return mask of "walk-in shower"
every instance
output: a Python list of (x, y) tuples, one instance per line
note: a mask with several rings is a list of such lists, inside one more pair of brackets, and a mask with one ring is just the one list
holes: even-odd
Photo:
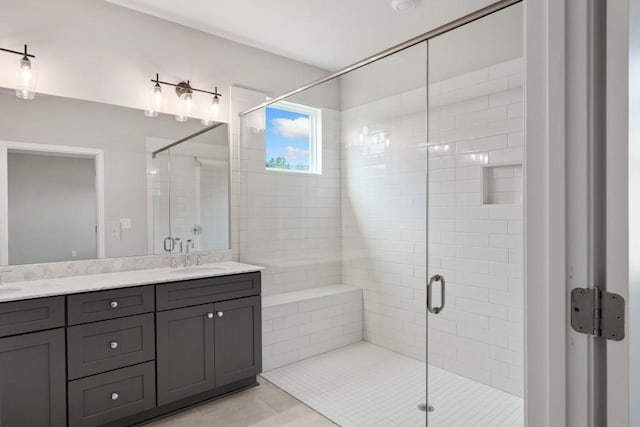
[(313, 84), (266, 102), (266, 95), (242, 89), (241, 97), (245, 104), (236, 151), (239, 165), (233, 176), (238, 218), (235, 240), (240, 261), (263, 266), (263, 350), (265, 377), (342, 426), (372, 425), (522, 425), (524, 380), (523, 273), (523, 122), (522, 5), (516, 1), (504, 1), (382, 53)]

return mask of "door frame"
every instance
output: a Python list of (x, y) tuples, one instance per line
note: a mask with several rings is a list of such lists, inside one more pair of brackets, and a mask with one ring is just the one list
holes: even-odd
[(53, 153), (88, 156), (95, 158), (96, 178), (96, 224), (97, 228), (96, 241), (97, 259), (105, 258), (105, 229), (104, 224), (105, 220), (104, 203), (104, 150), (78, 147), (7, 141), (0, 140), (0, 266), (8, 265), (8, 182), (8, 150), (30, 152)]
[(616, 0), (607, 2), (607, 96), (606, 100), (607, 188), (607, 290), (622, 295), (626, 301), (625, 339), (621, 341), (607, 341), (606, 379), (607, 391), (606, 402), (600, 402), (606, 409), (608, 426), (631, 426), (640, 424), (640, 407), (630, 404), (640, 399), (640, 368), (637, 363), (631, 363), (633, 355), (640, 354), (637, 326), (640, 321), (640, 261), (640, 228), (637, 220), (640, 216), (640, 141), (640, 127), (638, 123), (640, 112), (640, 83), (637, 78), (640, 74), (640, 0)]
[(524, 0), (525, 114), (525, 158), (524, 175), (525, 197), (524, 202), (525, 286), (525, 421), (527, 426), (565, 426), (567, 418), (566, 380), (567, 300), (564, 284), (566, 276), (565, 257), (566, 252), (565, 225), (566, 202), (565, 197), (565, 47), (563, 42), (566, 34), (565, 9), (567, 0)]
[[(629, 78), (640, 74), (640, 48), (640, 26), (630, 29), (630, 22), (640, 22), (640, 0), (622, 0), (606, 1), (606, 55), (597, 59), (606, 64), (605, 126), (606, 162), (606, 222), (605, 289), (623, 296), (626, 302), (626, 337), (623, 341), (606, 341), (606, 372), (598, 371), (593, 362), (594, 350), (588, 343), (592, 338), (573, 332), (569, 324), (569, 301), (571, 260), (567, 259), (567, 242), (580, 242), (567, 226), (567, 196), (574, 191), (585, 191), (586, 181), (567, 176), (567, 162), (573, 162), (590, 173), (584, 159), (567, 158), (568, 141), (575, 148), (576, 144), (585, 144), (586, 140), (566, 141), (567, 126), (587, 128), (595, 124), (584, 118), (567, 122), (571, 115), (583, 113), (586, 85), (569, 86), (570, 79), (585, 78), (585, 56), (567, 54), (567, 43), (571, 50), (577, 46), (573, 41), (591, 37), (593, 28), (586, 28), (584, 9), (588, 3), (581, 0), (527, 0), (526, 33), (527, 87), (533, 89), (526, 97), (526, 158), (525, 183), (527, 190), (525, 204), (526, 280), (527, 284), (526, 346), (526, 419), (529, 426), (626, 426), (640, 424), (640, 408), (630, 405), (640, 397), (640, 367), (630, 363), (630, 354), (640, 354), (640, 345), (634, 339), (635, 327), (640, 321), (640, 298), (634, 299), (640, 292), (640, 227), (632, 219), (640, 217), (640, 168), (630, 166), (640, 164), (640, 143), (640, 126), (629, 118), (640, 114), (640, 80)], [(599, 396), (588, 388), (606, 388), (605, 394)], [(578, 138), (589, 137), (585, 130)], [(566, 25), (570, 18), (575, 25)]]

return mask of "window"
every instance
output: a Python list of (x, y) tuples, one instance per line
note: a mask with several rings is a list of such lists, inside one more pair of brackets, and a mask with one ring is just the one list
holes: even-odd
[(303, 105), (286, 102), (279, 102), (266, 107), (266, 150), (265, 165), (267, 170), (304, 173), (321, 174), (321, 110)]

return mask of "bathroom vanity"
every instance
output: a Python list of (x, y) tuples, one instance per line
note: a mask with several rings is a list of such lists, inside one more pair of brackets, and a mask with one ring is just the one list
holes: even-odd
[(261, 372), (261, 267), (229, 262), (184, 269), (165, 268), (12, 283), (0, 287), (0, 426), (5, 427), (132, 425), (232, 392), (256, 385), (256, 375)]

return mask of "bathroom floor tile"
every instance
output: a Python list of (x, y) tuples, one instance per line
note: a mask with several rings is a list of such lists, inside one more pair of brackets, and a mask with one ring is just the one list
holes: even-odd
[[(361, 342), (264, 373), (264, 377), (342, 427), (405, 426), (422, 426), (426, 424), (425, 413), (416, 408), (425, 401), (425, 387), (426, 365), (422, 362), (365, 342)], [(521, 398), (466, 378), (429, 365), (429, 402), (436, 408), (429, 416), (429, 427), (496, 426), (522, 426), (524, 410)]]
[(202, 426), (213, 427), (273, 427), (287, 426), (324, 427), (335, 426), (335, 424), (287, 393), (262, 378), (258, 378), (259, 386), (244, 391), (188, 410), (150, 423), (145, 425), (152, 427), (198, 427)]

